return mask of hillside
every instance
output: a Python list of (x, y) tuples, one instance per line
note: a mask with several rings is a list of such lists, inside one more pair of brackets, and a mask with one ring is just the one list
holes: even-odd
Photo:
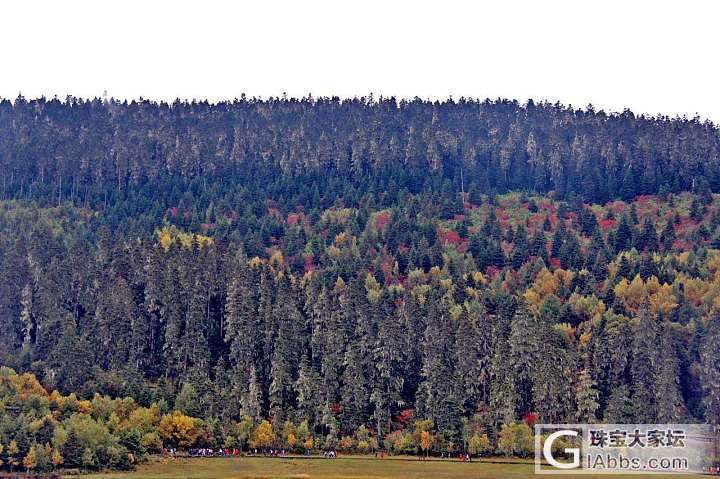
[[(202, 440), (217, 446), (245, 419), (256, 426), (268, 418), (278, 435), (288, 421), (296, 426), (305, 421), (317, 440), (332, 445), (363, 430), (379, 444), (400, 451), (415, 447), (410, 432), (427, 419), (440, 447), (486, 433), (495, 448), (501, 428), (521, 421), (634, 423), (720, 421), (720, 219), (718, 129), (694, 120), (640, 117), (571, 110), (558, 105), (505, 102), (423, 102), (308, 100), (246, 100), (220, 105), (20, 100), (0, 103), (0, 169), (3, 183), (0, 213), (0, 364), (34, 374), (45, 389), (90, 400), (97, 394), (133, 398), (138, 407), (176, 409), (216, 428)], [(22, 416), (2, 413), (0, 444), (7, 444), (22, 430), (27, 447), (45, 441)]]

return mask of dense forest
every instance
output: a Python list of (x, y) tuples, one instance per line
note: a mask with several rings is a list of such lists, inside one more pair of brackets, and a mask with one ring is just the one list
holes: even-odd
[[(51, 463), (81, 411), (110, 433), (136, 409), (155, 419), (130, 442), (111, 439), (88, 462), (111, 450), (117, 468), (127, 466), (125, 455), (145, 437), (149, 451), (178, 445), (176, 440), (157, 431), (163, 417), (187, 417), (200, 431), (188, 445), (247, 446), (235, 432), (268, 426), (267, 434), (288, 440), (288, 428), (303, 425), (305, 436), (326, 447), (364, 443), (363, 450), (419, 448), (418, 435), (432, 431), (434, 448), (469, 447), (470, 438), (484, 438), (486, 450), (511, 450), (500, 431), (535, 422), (720, 422), (720, 196), (720, 135), (716, 126), (696, 120), (642, 117), (546, 104), (466, 100), (438, 102), (361, 99), (246, 99), (218, 104), (25, 99), (0, 103), (0, 363), (28, 376), (2, 370), (7, 399), (0, 402), (0, 457), (8, 465), (7, 445), (14, 442), (17, 458), (42, 449)], [(29, 384), (40, 404), (29, 400), (17, 384)], [(75, 410), (61, 412), (67, 394)], [(134, 405), (123, 410), (121, 397)]]

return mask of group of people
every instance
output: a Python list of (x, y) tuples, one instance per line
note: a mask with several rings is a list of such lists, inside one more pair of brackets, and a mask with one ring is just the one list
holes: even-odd
[(268, 451), (263, 449), (259, 449), (255, 448), (248, 451), (248, 455), (253, 456), (261, 455), (264, 456), (280, 457), (288, 455), (286, 449), (271, 449)]
[[(469, 453), (465, 452), (460, 452), (457, 456), (458, 460), (462, 461), (463, 462), (472, 462), (472, 457)], [(448, 458), (446, 459), (451, 459), (452, 457), (450, 453), (446, 455), (443, 451), (441, 454), (441, 458), (443, 459)], [(428, 459), (428, 457), (423, 455), (418, 456), (419, 460), (424, 460)]]
[[(187, 455), (191, 457), (228, 457), (245, 455), (240, 449), (234, 448), (194, 448), (187, 451)], [(284, 449), (271, 449), (267, 450), (254, 448), (247, 452), (248, 456), (282, 457), (286, 456), (288, 451)], [(337, 451), (330, 449), (323, 452), (324, 459), (333, 459), (337, 458)], [(469, 453), (461, 452), (457, 457), (460, 461), (467, 462), (473, 462)], [(176, 448), (168, 448), (163, 450), (163, 455), (177, 456), (178, 452)], [(384, 458), (384, 451), (375, 452), (375, 457)], [(451, 458), (451, 454), (442, 453), (442, 458)], [(427, 456), (421, 455), (417, 457), (421, 460), (426, 460)], [(306, 455), (311, 454), (307, 450)]]
[[(241, 450), (236, 448), (192, 448), (187, 451), (187, 455), (194, 457), (216, 457), (239, 456), (242, 454)], [(179, 454), (176, 448), (163, 449), (164, 455), (168, 455), (175, 456)]]
[[(289, 451), (282, 449), (270, 449), (268, 450), (255, 448), (247, 451), (247, 453), (243, 453), (242, 450), (235, 448), (193, 448), (187, 450), (187, 456), (194, 457), (228, 457), (246, 455), (250, 456), (283, 457), (287, 455)], [(169, 456), (178, 456), (178, 450), (175, 448), (165, 448), (162, 455)], [(332, 459), (336, 458), (337, 454), (335, 450), (328, 450), (324, 452), (324, 457)], [(310, 451), (306, 451), (306, 455), (310, 455)]]

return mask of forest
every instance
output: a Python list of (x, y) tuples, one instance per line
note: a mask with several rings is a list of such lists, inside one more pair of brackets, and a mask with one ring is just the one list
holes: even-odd
[(435, 453), (465, 450), (521, 455), (528, 453), (527, 428), (536, 422), (677, 423), (720, 423), (720, 133), (714, 124), (696, 119), (634, 116), (544, 103), (506, 101), (303, 98), (240, 99), (229, 103), (36, 99), (0, 100), (0, 371), (0, 468), (49, 470), (54, 467), (127, 468), (144, 456), (171, 447), (281, 447), (297, 451), (329, 449)]

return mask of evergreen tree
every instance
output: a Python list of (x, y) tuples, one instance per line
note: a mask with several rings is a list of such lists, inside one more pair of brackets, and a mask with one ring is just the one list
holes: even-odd
[(656, 420), (660, 423), (681, 423), (686, 416), (685, 406), (682, 395), (680, 381), (680, 367), (673, 334), (673, 329), (668, 320), (661, 325), (658, 348), (660, 353), (657, 358), (656, 383), (654, 389), (656, 393)]
[(595, 383), (587, 369), (582, 369), (580, 373), (578, 380), (575, 399), (577, 406), (577, 421), (581, 423), (594, 423), (597, 419), (596, 414), (599, 408), (598, 397), (598, 392)]
[(418, 390), (418, 411), (420, 415), (433, 420), (436, 424), (439, 432), (449, 439), (459, 437), (461, 404), (455, 394), (454, 382), (455, 378), (452, 355), (456, 326), (447, 305), (436, 289), (433, 297), (428, 299), (428, 318), (432, 319), (427, 323), (423, 339), (423, 357), (422, 380)]
[(614, 248), (616, 252), (627, 251), (632, 247), (633, 235), (633, 231), (628, 219), (627, 215), (623, 215), (621, 219), (616, 233), (615, 238)]
[(84, 449), (76, 433), (75, 429), (71, 429), (68, 434), (67, 438), (62, 448), (62, 456), (64, 460), (64, 466), (68, 468), (76, 468), (82, 466), (82, 458)]
[(720, 424), (720, 318), (717, 314), (712, 317), (707, 329), (708, 332), (703, 341), (700, 350), (700, 366), (701, 370), (702, 386), (704, 394), (705, 420), (710, 423), (715, 425)]
[(665, 392), (656, 391), (658, 363), (658, 358), (655, 353), (659, 337), (657, 321), (649, 310), (649, 305), (644, 303), (639, 312), (638, 323), (634, 330), (632, 349), (632, 361), (631, 365), (632, 379), (632, 400), (635, 423), (652, 423), (658, 415), (657, 403), (658, 395)]

